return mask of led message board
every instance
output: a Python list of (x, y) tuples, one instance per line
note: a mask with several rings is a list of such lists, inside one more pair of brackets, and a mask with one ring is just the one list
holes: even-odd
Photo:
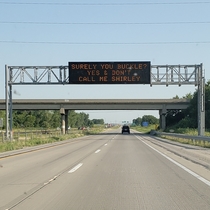
[(69, 62), (69, 84), (150, 84), (150, 76), (151, 66), (150, 62), (146, 61), (147, 62)]

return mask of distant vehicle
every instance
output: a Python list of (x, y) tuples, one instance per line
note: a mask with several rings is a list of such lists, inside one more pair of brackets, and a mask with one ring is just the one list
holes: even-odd
[(122, 128), (122, 135), (125, 131), (126, 132), (130, 134), (130, 129), (128, 125), (123, 125)]

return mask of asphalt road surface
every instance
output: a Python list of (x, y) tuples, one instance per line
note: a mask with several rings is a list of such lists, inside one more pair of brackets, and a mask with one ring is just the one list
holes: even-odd
[[(119, 130), (111, 130), (105, 133), (66, 141), (64, 144), (3, 158), (0, 159), (0, 209), (29, 210), (141, 210), (210, 210), (210, 172), (209, 168), (184, 158), (161, 146), (156, 144), (157, 140), (150, 136), (143, 135), (133, 131), (129, 134), (121, 134), (120, 128)], [(162, 142), (162, 144), (166, 144), (170, 148), (170, 144)]]

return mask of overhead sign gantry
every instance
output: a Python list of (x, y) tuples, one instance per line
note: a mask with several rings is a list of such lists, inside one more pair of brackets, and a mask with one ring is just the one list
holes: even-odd
[[(203, 66), (202, 64), (188, 65), (153, 65), (148, 61), (131, 61), (125, 62), (119, 61), (121, 62), (69, 62), (68, 65), (62, 66), (5, 66), (5, 85), (6, 107), (6, 137), (12, 139), (12, 85), (58, 85), (91, 84), (89, 85), (98, 84), (149, 84), (150, 86), (157, 85), (179, 85), (177, 86), (186, 85), (194, 85), (198, 87), (198, 135), (203, 136), (205, 135), (205, 80)], [(161, 111), (164, 120), (167, 109)]]

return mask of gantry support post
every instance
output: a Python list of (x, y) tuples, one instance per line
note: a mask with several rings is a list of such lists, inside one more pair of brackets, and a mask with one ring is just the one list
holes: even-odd
[(6, 101), (5, 99), (6, 105), (5, 103), (6, 107), (5, 105), (6, 109), (6, 118), (5, 116), (6, 120), (6, 139), (9, 139), (9, 103), (8, 88), (8, 83), (9, 77), (8, 79), (9, 75), (7, 74), (9, 74), (8, 70), (8, 66), (6, 64), (5, 69), (5, 95)]
[(199, 81), (198, 86), (198, 135), (201, 136), (205, 136), (205, 82), (204, 73), (202, 67), (202, 63), (198, 69), (198, 77)]
[(9, 71), (7, 64), (5, 67), (5, 87), (6, 107), (5, 105), (6, 109), (6, 139), (12, 140), (13, 136), (12, 125), (12, 118), (13, 120), (12, 113), (12, 86), (11, 82), (12, 78), (12, 71)]

